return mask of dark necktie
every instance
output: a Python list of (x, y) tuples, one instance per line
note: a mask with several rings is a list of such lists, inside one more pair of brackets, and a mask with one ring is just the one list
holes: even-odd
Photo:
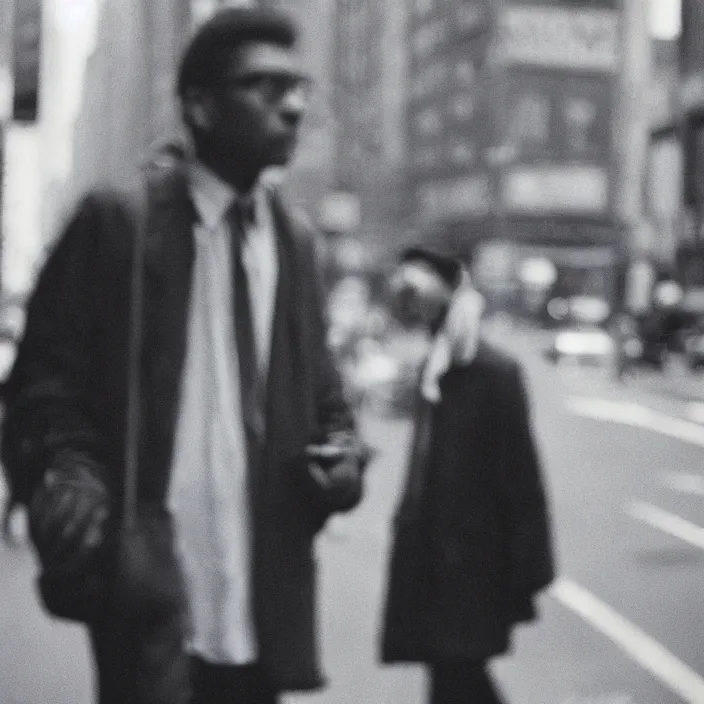
[(231, 230), (232, 238), (234, 294), (234, 312), (235, 332), (239, 363), (243, 419), (249, 435), (253, 434), (255, 439), (262, 440), (264, 431), (264, 409), (256, 353), (250, 293), (246, 271), (243, 260), (243, 248), (248, 228), (252, 223), (252, 210), (250, 205), (238, 198), (228, 212), (228, 222)]

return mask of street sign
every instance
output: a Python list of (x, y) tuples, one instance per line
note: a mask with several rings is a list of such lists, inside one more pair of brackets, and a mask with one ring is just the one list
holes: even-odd
[(506, 208), (512, 213), (545, 214), (568, 214), (597, 216), (607, 214), (609, 204), (609, 177), (607, 169), (601, 166), (585, 164), (572, 165), (566, 164), (541, 165), (516, 167), (507, 172), (503, 185), (503, 198)]
[(619, 32), (619, 12), (606, 9), (577, 8), (561, 6), (507, 6), (500, 19), (502, 49), (506, 62), (562, 69), (614, 72), (619, 68), (620, 37)]
[(432, 220), (464, 216), (484, 217), (489, 214), (490, 206), (490, 186), (488, 174), (480, 172), (470, 174), (448, 179), (439, 179), (425, 182), (419, 186), (416, 192), (418, 211), (422, 217)]

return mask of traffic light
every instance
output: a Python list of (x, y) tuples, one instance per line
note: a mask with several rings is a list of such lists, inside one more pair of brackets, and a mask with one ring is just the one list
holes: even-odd
[(42, 26), (42, 0), (15, 0), (13, 18), (13, 57), (14, 91), (12, 119), (21, 122), (35, 122), (38, 116)]

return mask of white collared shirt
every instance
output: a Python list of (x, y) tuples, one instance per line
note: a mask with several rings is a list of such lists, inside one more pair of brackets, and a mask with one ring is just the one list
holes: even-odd
[[(239, 370), (233, 315), (232, 255), (231, 234), (226, 217), (236, 193), (208, 169), (194, 162), (189, 169), (191, 193), (200, 221), (194, 225), (195, 253), (188, 328), (187, 347), (169, 493), (169, 507), (173, 515), (178, 549), (186, 578), (192, 621), (191, 651), (210, 662), (224, 664), (247, 664), (258, 658), (251, 588), (251, 507), (248, 494), (246, 444), (240, 401)], [(268, 371), (278, 271), (274, 224), (265, 187), (255, 190), (255, 224), (247, 228), (242, 260), (248, 277), (257, 358), (261, 374), (266, 375)]]

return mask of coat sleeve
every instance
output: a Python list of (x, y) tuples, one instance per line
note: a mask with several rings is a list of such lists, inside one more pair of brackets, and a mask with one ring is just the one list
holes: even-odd
[(521, 369), (517, 364), (512, 366), (508, 381), (502, 443), (502, 458), (499, 464), (501, 485), (508, 525), (509, 567), (512, 593), (519, 602), (530, 599), (535, 593), (548, 586), (554, 578), (553, 552), (548, 505), (539, 456), (531, 425), (530, 407)]
[(47, 469), (72, 471), (78, 464), (101, 480), (104, 448), (103, 435), (92, 413), (90, 389), (99, 324), (96, 312), (100, 297), (97, 269), (100, 222), (98, 203), (88, 196), (79, 206), (44, 266), (28, 305), (25, 330), (6, 389), (6, 413), (3, 424), (2, 459), (11, 481), (13, 493), (20, 501), (28, 503)]

